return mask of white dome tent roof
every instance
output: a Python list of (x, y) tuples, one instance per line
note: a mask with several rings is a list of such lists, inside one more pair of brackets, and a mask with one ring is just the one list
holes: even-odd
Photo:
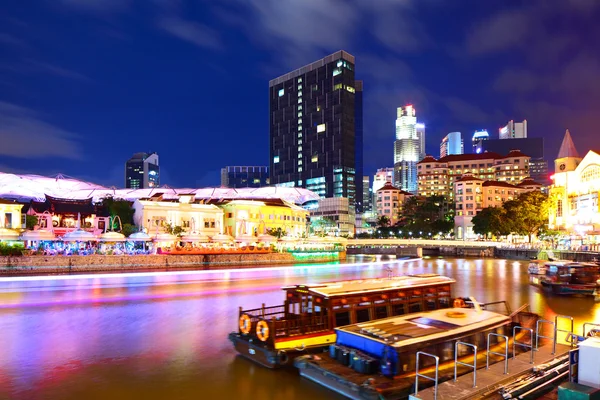
[(52, 231), (44, 229), (40, 229), (36, 230), (29, 230), (22, 233), (20, 239), (26, 241), (50, 241), (55, 240), (56, 237)]
[(301, 188), (279, 187), (272, 186), (259, 188), (240, 188), (236, 189), (224, 188), (183, 188), (177, 189), (166, 186), (149, 189), (115, 189), (61, 175), (50, 177), (35, 175), (20, 175), (0, 172), (0, 198), (13, 199), (21, 202), (36, 201), (44, 201), (46, 194), (53, 197), (68, 199), (85, 199), (92, 198), (93, 202), (99, 202), (103, 198), (108, 196), (129, 201), (134, 201), (141, 198), (148, 198), (160, 192), (165, 199), (178, 199), (181, 194), (189, 194), (194, 196), (196, 200), (202, 200), (217, 199), (222, 200), (251, 199), (280, 199), (298, 205), (320, 199), (317, 194), (309, 190)]

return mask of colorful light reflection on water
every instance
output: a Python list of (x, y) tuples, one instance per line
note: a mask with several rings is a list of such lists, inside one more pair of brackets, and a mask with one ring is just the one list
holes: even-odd
[(395, 274), (432, 272), (452, 276), (457, 280), (456, 295), (473, 296), (482, 301), (507, 300), (515, 307), (523, 303), (530, 303), (533, 310), (551, 318), (558, 314), (573, 315), (577, 326), (586, 321), (599, 321), (600, 305), (587, 298), (550, 297), (529, 286), (526, 263), (498, 260), (431, 259), (407, 262), (388, 261), (384, 263), (359, 257), (356, 264), (253, 269), (249, 270), (156, 273), (0, 279), (0, 333), (3, 337), (0, 352), (0, 398), (21, 399), (196, 399), (200, 398), (315, 399), (337, 398), (334, 394), (301, 379), (292, 371), (269, 371), (236, 357), (225, 336), (237, 326), (237, 306), (258, 307), (262, 303), (277, 304), (282, 301), (281, 286), (303, 282), (386, 276), (386, 268), (391, 267)]

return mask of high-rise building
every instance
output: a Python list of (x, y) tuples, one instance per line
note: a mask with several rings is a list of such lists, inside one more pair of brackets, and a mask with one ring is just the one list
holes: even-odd
[(451, 132), (443, 138), (440, 147), (440, 158), (449, 155), (454, 155), (463, 154), (464, 152), (463, 140), (462, 140), (460, 132)]
[(480, 131), (475, 131), (472, 138), (472, 147), (473, 153), (478, 154), (477, 148), (483, 140), (484, 141), (491, 139), (487, 130), (478, 130)]
[(221, 187), (235, 188), (252, 187), (256, 188), (270, 185), (268, 166), (227, 166), (221, 169)]
[(413, 193), (417, 193), (417, 163), (425, 157), (425, 125), (417, 123), (416, 112), (412, 105), (397, 108), (396, 133), (394, 145), (394, 186), (400, 189)]
[(514, 122), (514, 120), (510, 120), (507, 125), (499, 129), (499, 139), (510, 139), (527, 138), (527, 123), (526, 119), (521, 122)]
[(269, 81), (270, 114), (270, 180), (272, 185), (307, 188), (317, 193), (322, 197), (344, 197), (350, 200), (351, 207), (355, 208), (357, 203), (362, 203), (362, 191), (357, 192), (357, 187), (362, 186), (362, 173), (358, 174), (357, 168), (362, 168), (362, 81), (355, 81), (355, 57), (344, 51), (339, 51), (322, 59)]
[(375, 195), (377, 191), (387, 183), (393, 183), (394, 179), (394, 168), (381, 168), (376, 171), (376, 173), (373, 178), (372, 189), (372, 193)]
[(372, 208), (371, 199), (371, 195), (370, 178), (367, 174), (367, 176), (363, 176), (362, 185), (363, 190), (362, 192), (363, 196), (362, 200), (363, 212), (370, 211)]
[(159, 158), (157, 152), (149, 153), (139, 152), (141, 153), (136, 153), (126, 162), (125, 169), (125, 188), (136, 189), (159, 187), (160, 179)]

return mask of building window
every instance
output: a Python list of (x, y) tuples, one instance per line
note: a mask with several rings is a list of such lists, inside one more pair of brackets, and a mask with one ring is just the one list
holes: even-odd
[(302, 90), (302, 85), (298, 85), (298, 91)]
[(321, 124), (317, 125), (317, 133), (325, 132), (326, 126), (325, 124)]
[(299, 98), (298, 100), (298, 104), (302, 103), (302, 98)]
[(280, 89), (278, 93), (279, 97), (282, 97), (284, 94), (284, 89), (282, 89), (284, 88)]
[(301, 113), (303, 112), (298, 112), (298, 118), (301, 118), (303, 114)]
[(273, 162), (275, 163), (279, 163), (279, 156), (274, 156)]
[(318, 162), (318, 155), (313, 155), (311, 159), (311, 162)]
[(332, 74), (334, 77), (342, 73), (342, 69), (341, 68), (337, 68), (333, 70), (333, 74)]
[(352, 93), (355, 93), (355, 89), (354, 88), (350, 86), (346, 86), (346, 90)]
[(335, 90), (333, 91), (338, 90), (343, 88), (343, 84), (341, 83), (337, 83), (339, 84), (334, 85), (333, 90)]
[(300, 76), (297, 81), (297, 83), (302, 83), (302, 79)]
[(563, 215), (563, 204), (562, 200), (559, 199), (557, 202), (557, 217), (562, 217)]
[(321, 111), (321, 106), (317, 105), (317, 112), (320, 111)]
[(298, 172), (302, 172), (303, 170), (303, 168), (302, 167), (298, 167)]

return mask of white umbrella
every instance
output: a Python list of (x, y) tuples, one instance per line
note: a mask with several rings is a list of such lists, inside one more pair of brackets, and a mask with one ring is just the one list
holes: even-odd
[(63, 240), (67, 242), (79, 242), (96, 241), (97, 239), (93, 234), (84, 230), (79, 228), (73, 231), (67, 233), (63, 236)]
[(19, 235), (16, 231), (2, 227), (0, 227), (0, 240), (17, 240), (19, 239)]
[(132, 234), (126, 239), (129, 241), (133, 241), (144, 242), (152, 240), (149, 235), (143, 232), (136, 232)]
[(234, 238), (231, 236), (224, 234), (217, 234), (211, 237), (212, 242), (213, 241), (218, 242), (230, 242), (234, 241)]
[(181, 240), (185, 242), (208, 242), (209, 240), (208, 236), (195, 232), (192, 232), (192, 233), (182, 236)]
[(122, 242), (126, 241), (126, 239), (124, 235), (120, 233), (112, 231), (110, 231), (104, 233), (100, 235), (99, 241), (106, 242)]
[(39, 229), (37, 230), (29, 230), (24, 232), (21, 236), (21, 240), (28, 241), (50, 241), (55, 240), (56, 237), (52, 231), (44, 229)]
[(274, 236), (267, 234), (262, 234), (257, 237), (257, 238), (259, 242), (273, 242), (277, 241), (277, 238)]

